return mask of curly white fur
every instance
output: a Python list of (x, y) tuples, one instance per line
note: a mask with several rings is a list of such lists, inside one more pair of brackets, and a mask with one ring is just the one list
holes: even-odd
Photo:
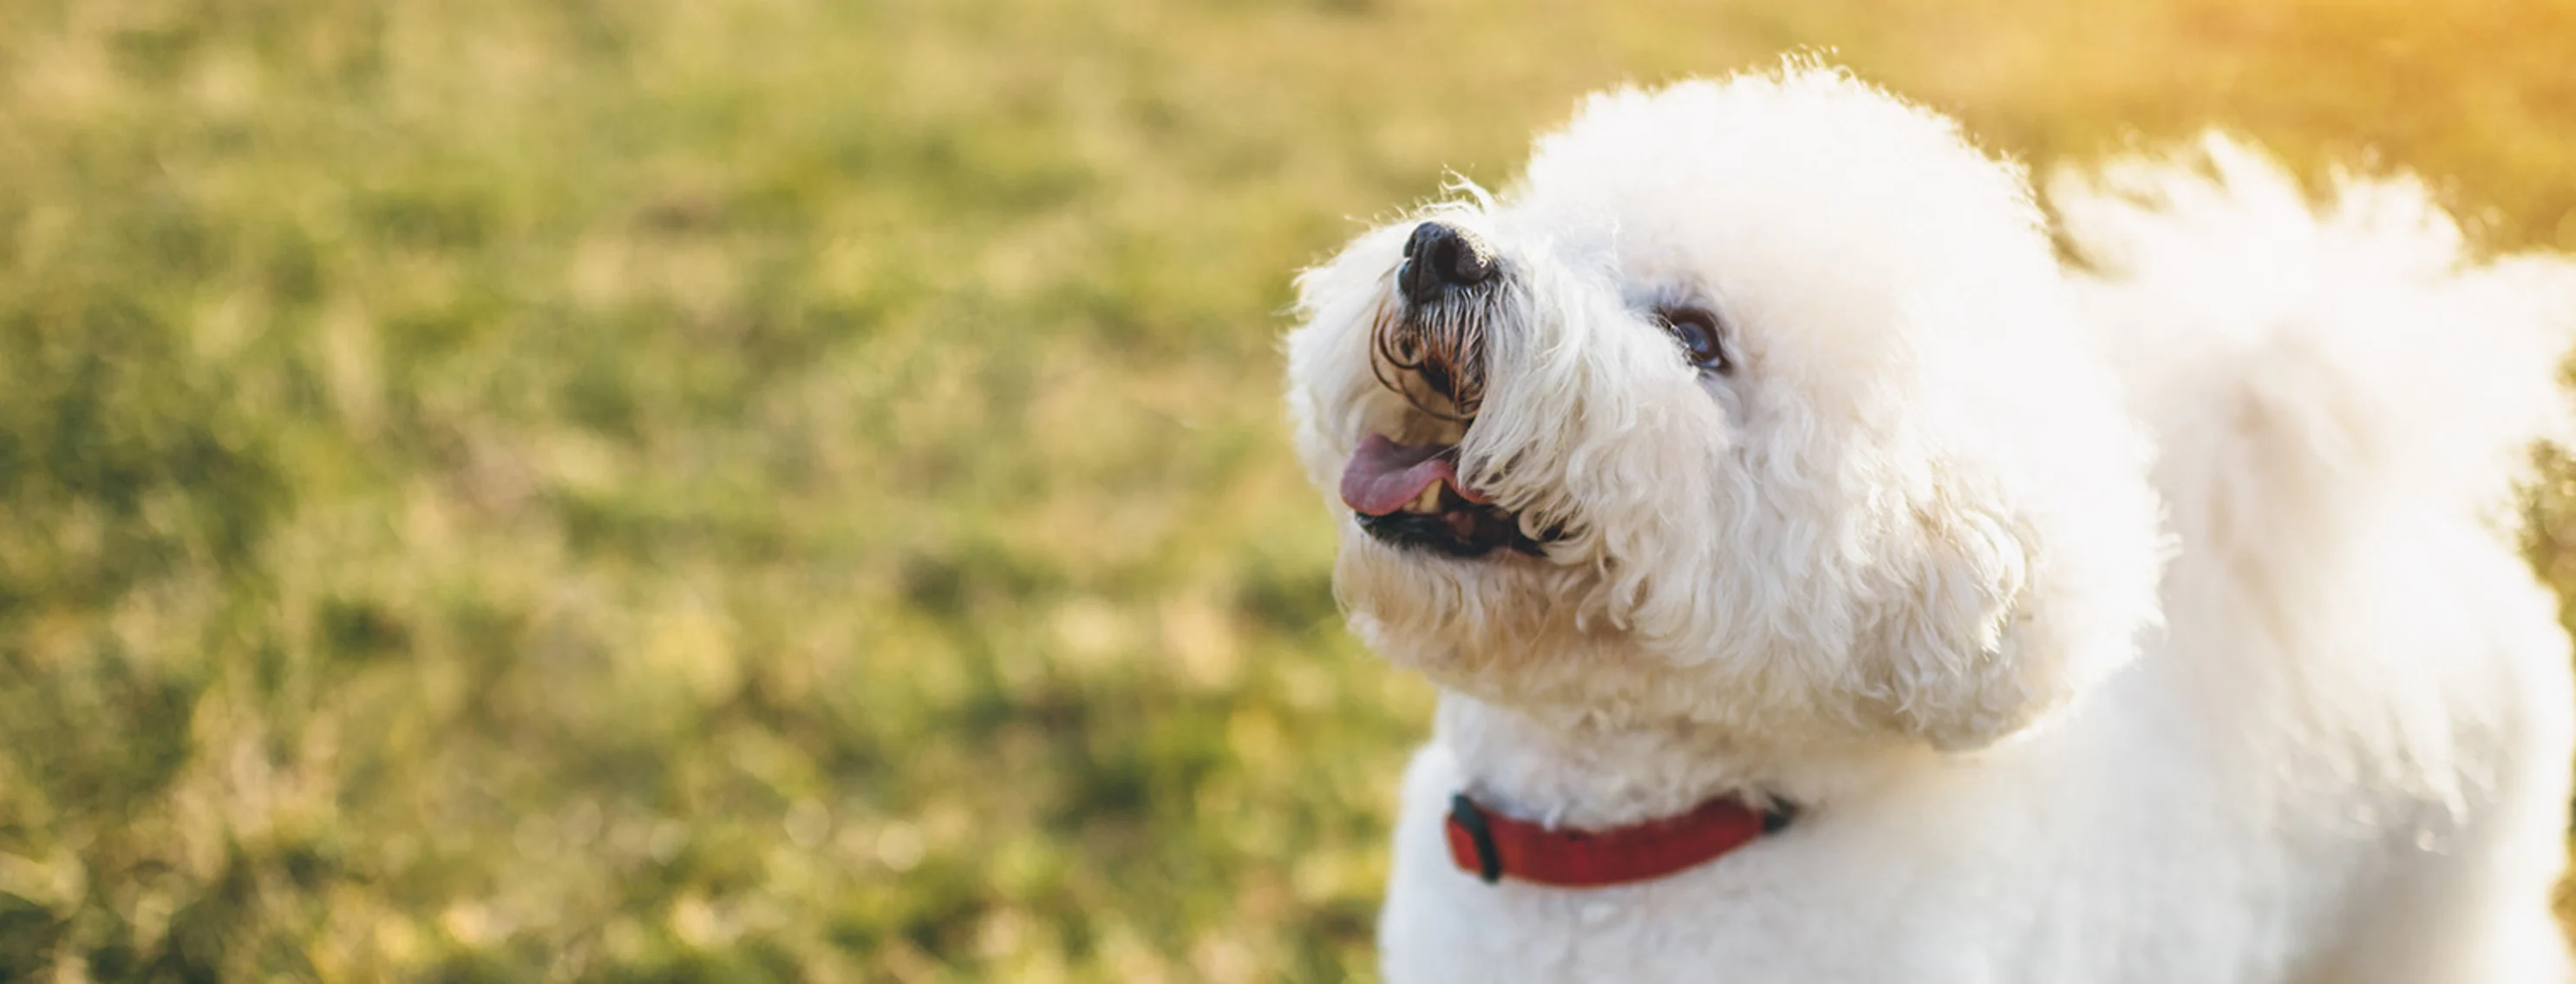
[[(1346, 521), (1336, 584), (1355, 632), (1444, 689), (1435, 735), (1410, 771), (1381, 943), (1390, 981), (2564, 981), (2569, 969), (2546, 903), (2561, 857), (2572, 726), (2567, 640), (2500, 522), (2530, 441), (2559, 432), (2554, 358), (2576, 338), (2576, 267), (2550, 256), (2471, 260), (2454, 223), (2411, 181), (2344, 181), (2322, 209), (2259, 154), (2215, 137), (2187, 158), (2124, 161), (2052, 185), (2075, 269), (2059, 262), (2021, 172), (1973, 149), (1950, 122), (1824, 67), (1795, 63), (1779, 72), (1595, 96), (1565, 130), (1540, 139), (1524, 180), (1497, 196), (1476, 189), (1370, 232), (1300, 280), (1303, 324), (1289, 337), (1290, 399), (1302, 461), (1328, 491), (1363, 435), (1459, 443), (1461, 474), (1536, 531), (1562, 530), (1544, 555), (1455, 560), (1380, 543)], [(1528, 819), (1594, 828), (1671, 815), (1719, 794), (1786, 799), (1805, 811), (1788, 831), (1674, 877), (1604, 890), (1484, 884), (1450, 866), (1437, 825), (1458, 790)], [(1506, 270), (1486, 326), (1486, 399), (1466, 428), (1424, 414), (1379, 381), (1369, 333), (1403, 302), (1393, 281), (1407, 233), (1433, 217), (1481, 234)], [(1647, 312), (1681, 299), (1722, 312), (1736, 370), (1698, 371)]]

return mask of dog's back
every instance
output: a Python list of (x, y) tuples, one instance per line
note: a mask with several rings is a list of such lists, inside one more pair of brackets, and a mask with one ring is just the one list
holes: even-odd
[(2273, 860), (2303, 877), (2246, 880), (2302, 893), (2279, 901), (2284, 939), (2346, 939), (2330, 956), (2283, 956), (2317, 980), (2566, 980), (2567, 957), (2546, 905), (2563, 857), (2571, 746), (2569, 645), (2551, 601), (2513, 551), (2513, 481), (2528, 474), (2532, 443), (2566, 432), (2557, 361), (2576, 337), (2576, 264), (2544, 256), (2470, 257), (2455, 222), (2413, 180), (2345, 181), (2320, 205), (2275, 164), (2214, 136), (2189, 160), (2123, 162), (2052, 185), (2066, 248), (2083, 269), (2076, 284), (2158, 445), (2157, 479), (2178, 544), (2164, 587), (2166, 628), (2152, 658), (2173, 674), (2213, 752), (2271, 768), (2242, 770), (2243, 836), (2273, 844)]

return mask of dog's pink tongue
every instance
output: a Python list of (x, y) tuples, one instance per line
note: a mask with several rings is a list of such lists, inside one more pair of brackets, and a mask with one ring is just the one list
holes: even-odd
[(1384, 515), (1397, 512), (1436, 482), (1445, 482), (1470, 502), (1485, 502), (1486, 498), (1467, 489), (1457, 478), (1453, 461), (1455, 445), (1401, 445), (1382, 435), (1370, 434), (1365, 437), (1343, 471), (1339, 488), (1344, 503), (1357, 512), (1369, 515)]

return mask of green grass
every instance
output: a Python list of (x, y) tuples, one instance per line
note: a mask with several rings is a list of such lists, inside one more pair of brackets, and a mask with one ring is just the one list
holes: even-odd
[[(1276, 377), (1288, 277), (1376, 216), (1437, 191), (1447, 169), (1500, 184), (1529, 136), (1597, 86), (1765, 64), (1787, 49), (1828, 46), (1870, 75), (1962, 117), (1995, 148), (2042, 164), (2226, 121), (2317, 169), (2335, 158), (2422, 170), (2500, 247), (2576, 243), (2576, 78), (2563, 65), (2576, 2), (2190, 2), (2095, 9), (2040, 0), (1875, 4), (1366, 0), (1061, 3), (1034, 1), (23, 0), (0, 7), (0, 979), (554, 979), (1250, 981), (1366, 978), (1395, 775), (1430, 706), (1426, 687), (1376, 664), (1339, 630), (1330, 593), (1328, 514), (1288, 463)], [(2575, 552), (2542, 527), (2534, 556), (2565, 586)], [(2535, 509), (2555, 518), (2576, 494), (2549, 484)]]

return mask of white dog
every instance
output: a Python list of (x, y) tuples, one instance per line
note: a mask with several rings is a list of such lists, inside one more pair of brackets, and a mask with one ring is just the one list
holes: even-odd
[(2564, 416), (2555, 360), (2576, 335), (2576, 266), (2552, 257), (2471, 258), (2456, 226), (2415, 182), (2346, 180), (2320, 204), (2275, 164), (2220, 138), (2171, 161), (2130, 160), (2052, 185), (2062, 259), (2019, 171), (1971, 148), (1951, 122), (1828, 69), (1796, 63), (1777, 73), (1600, 95), (1536, 148), (1523, 181), (1498, 197), (1474, 190), (1366, 234), (1301, 280), (1302, 323), (1288, 340), (1291, 401), (1302, 462), (1345, 518), (1336, 585), (1357, 634), (1442, 689), (1435, 733), (1407, 775), (1380, 940), (1389, 981), (2438, 982), (2569, 980), (2569, 960), (2547, 906), (2563, 857), (2576, 700), (2554, 604), (2512, 548), (2512, 483)]

